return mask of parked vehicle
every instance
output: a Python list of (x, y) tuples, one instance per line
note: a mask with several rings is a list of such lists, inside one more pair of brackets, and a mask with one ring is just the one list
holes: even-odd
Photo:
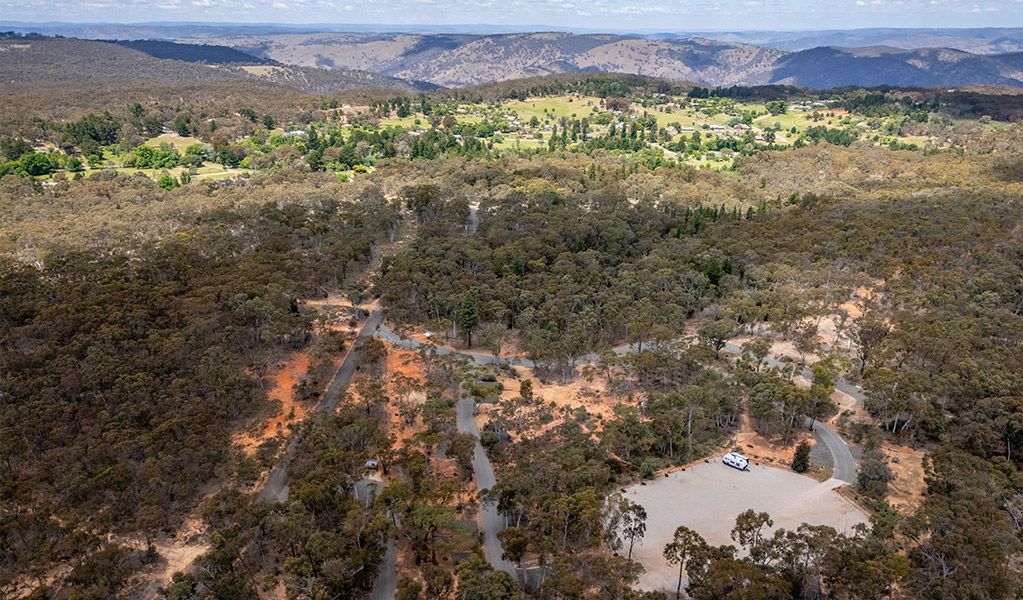
[(743, 471), (748, 470), (749, 459), (742, 455), (731, 452), (723, 456), (723, 462), (727, 465)]

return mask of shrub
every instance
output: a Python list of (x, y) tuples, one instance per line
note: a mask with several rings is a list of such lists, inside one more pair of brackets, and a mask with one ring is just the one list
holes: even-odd
[(797, 446), (791, 465), (793, 470), (800, 473), (806, 472), (809, 468), (810, 464), (810, 455), (811, 447), (809, 443), (804, 440)]

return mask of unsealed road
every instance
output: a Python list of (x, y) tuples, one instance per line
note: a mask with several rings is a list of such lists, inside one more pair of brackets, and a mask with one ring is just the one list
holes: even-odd
[[(336, 407), (341, 395), (348, 387), (360, 361), (360, 350), (355, 346), (359, 340), (355, 340), (352, 347), (349, 351), (330, 384), (320, 403), (315, 407), (314, 412), (332, 410)], [(282, 502), (286, 500), (288, 495), (287, 468), (293, 458), (298, 442), (299, 435), (293, 435), (288, 445), (286, 452), (276, 467), (272, 470), (259, 495), (261, 500), (272, 502)], [(372, 311), (360, 330), (358, 337), (372, 337), (376, 329), (382, 323), (382, 310), (377, 306)]]
[[(847, 445), (831, 426), (818, 422), (814, 426), (817, 437), (826, 446), (834, 461), (833, 479), (820, 485), (821, 489), (830, 489), (838, 485), (855, 483), (856, 463)], [(474, 400), (470, 397), (459, 400), (457, 412), (457, 425), (459, 432), (473, 434), (477, 439), (472, 460), (479, 493), (497, 484), (492, 466), (479, 440), (479, 434), (473, 413)], [(496, 533), (506, 526), (495, 504), (481, 505), (478, 521), (484, 536), (484, 554), (493, 567), (517, 577), (515, 567), (502, 557), (503, 550)], [(376, 309), (360, 333), (375, 332), (376, 337), (392, 344), (412, 349), (430, 345), (417, 340), (404, 338), (381, 323), (380, 312)], [(445, 346), (434, 346), (438, 354), (446, 355), (456, 353), (466, 355), (476, 364), (510, 364), (531, 368), (535, 366), (531, 359), (509, 358), (481, 352), (460, 352)], [(389, 553), (382, 565), (374, 590), (374, 600), (392, 600), (394, 592), (394, 576), (393, 547), (389, 545)], [(865, 397), (861, 389), (840, 380), (835, 387), (853, 398), (861, 405)], [(614, 352), (620, 356), (637, 351), (636, 345), (625, 345), (614, 348)], [(598, 354), (588, 354), (577, 360), (575, 364), (595, 362), (600, 358)], [(723, 350), (732, 354), (742, 354), (741, 348), (728, 343)], [(781, 368), (786, 364), (771, 358), (765, 361), (770, 366)], [(800, 373), (811, 382), (814, 376), (807, 368)], [(334, 383), (339, 382), (344, 369), (343, 365)], [(351, 373), (342, 385), (347, 386)]]
[(374, 584), (371, 596), (373, 600), (394, 600), (396, 592), (396, 558), (393, 538), (389, 539), (387, 543), (385, 554), (379, 568), (379, 572)]
[[(460, 433), (472, 435), (476, 437), (473, 459), (473, 467), (476, 479), (478, 494), (495, 486), (496, 482), (492, 466), (479, 440), (479, 433), (473, 413), (474, 401), (473, 397), (464, 397), (458, 402), (457, 417), (457, 428)], [(514, 566), (502, 557), (503, 549), (497, 536), (497, 532), (505, 528), (504, 519), (499, 513), (495, 503), (484, 504), (481, 502), (478, 523), (484, 535), (484, 552), (487, 559), (495, 569), (505, 571), (514, 578), (516, 574)]]
[[(856, 483), (856, 462), (847, 445), (831, 426), (818, 422), (813, 425), (818, 439), (826, 446), (832, 457), (834, 464), (833, 478), (847, 484)], [(502, 357), (482, 352), (460, 352), (445, 346), (435, 346), (437, 354), (446, 354), (459, 353), (469, 357), (476, 364), (508, 364), (532, 368), (536, 365), (530, 359)], [(377, 337), (390, 343), (410, 348), (418, 348), (427, 344), (417, 340), (404, 338), (383, 325), (378, 328)], [(853, 398), (857, 404), (862, 404), (865, 398), (861, 389), (844, 381), (836, 381), (835, 388)], [(637, 351), (637, 345), (623, 345), (612, 349), (617, 355), (624, 355)], [(576, 364), (595, 363), (599, 358), (599, 354), (587, 354), (577, 359)], [(740, 347), (729, 343), (722, 350), (731, 354), (741, 355), (742, 351)], [(786, 363), (769, 358), (764, 361), (768, 366), (780, 368), (787, 366)], [(814, 380), (811, 370), (803, 369), (800, 374), (810, 381)]]

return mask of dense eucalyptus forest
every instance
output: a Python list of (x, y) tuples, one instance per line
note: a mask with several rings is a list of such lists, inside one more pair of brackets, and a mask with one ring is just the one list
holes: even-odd
[[(1019, 125), (983, 129), (1013, 111), (1014, 100), (972, 92), (850, 90), (831, 100), (947, 142), (925, 151), (819, 136), (796, 148), (751, 144), (728, 168), (713, 170), (605, 144), (543, 144), (527, 150), (496, 147), (488, 124), (443, 124), (459, 100), (452, 91), (399, 99), (375, 95), (358, 118), (334, 118), (343, 100), (261, 92), (209, 110), (190, 100), (141, 103), (123, 90), (62, 121), (43, 104), (4, 117), (0, 216), (0, 596), (35, 598), (367, 598), (381, 580), (396, 579), (396, 598), (666, 598), (675, 591), (643, 591), (636, 583), (645, 566), (631, 556), (649, 517), (619, 492), (714, 455), (748, 429), (792, 451), (814, 421), (832, 422), (862, 453), (852, 494), (866, 520), (846, 535), (826, 525), (770, 530), (770, 514), (739, 514), (730, 546), (715, 546), (683, 527), (663, 554), (692, 598), (1015, 598), (1023, 594), (1023, 175)], [(458, 92), (472, 102), (580, 92), (637, 105), (656, 94), (711, 95), (636, 77), (555, 78)], [(890, 500), (892, 473), (883, 446), (924, 452), (920, 487), (912, 504)], [(140, 159), (158, 170), (213, 162), (242, 171), (221, 179), (134, 173)], [(297, 402), (282, 405), (274, 377), (298, 353), (316, 364), (294, 387)], [(175, 535), (196, 522), (195, 557), (156, 579)], [(313, 410), (353, 348), (359, 362), (333, 408)], [(431, 343), (404, 346), (360, 325), (380, 313), (391, 331), (437, 335)], [(419, 136), (373, 122), (415, 108), (429, 123)], [(860, 414), (831, 401), (839, 380), (864, 391)], [(774, 102), (803, 90), (763, 88), (714, 93)], [(283, 465), (287, 484), (282, 502), (262, 497), (270, 470)], [(166, 127), (200, 142), (187, 148), (147, 146)], [(247, 450), (238, 440), (283, 417), (291, 423)], [(494, 507), (506, 526), (497, 532), (480, 530), (479, 502)], [(600, 390), (574, 404), (560, 401), (553, 390), (584, 384)], [(497, 482), (482, 488), (474, 425)], [(769, 350), (781, 340), (797, 352), (780, 366), (768, 365)], [(93, 156), (133, 160), (77, 176)], [(482, 361), (438, 351), (437, 346), (518, 360)], [(496, 533), (507, 568), (485, 552), (487, 535)], [(340, 324), (328, 316), (328, 302), (347, 310)], [(824, 324), (835, 322), (833, 343), (823, 341)], [(281, 122), (303, 129), (288, 139)], [(813, 384), (797, 381), (805, 365)]]
[[(679, 351), (672, 344), (695, 320), (698, 337), (709, 345), (765, 325), (799, 340), (807, 319), (824, 312), (866, 280), (885, 282), (847, 327), (861, 360), (850, 371), (868, 393), (866, 407), (881, 432), (931, 448), (926, 500), (915, 513), (893, 517), (879, 492), (875, 525), (840, 556), (822, 557), (813, 572), (836, 597), (877, 597), (895, 590), (911, 596), (954, 597), (976, 588), (993, 597), (1013, 596), (1020, 588), (1011, 557), (1019, 551), (1019, 472), (1012, 448), (1023, 441), (1021, 355), (1020, 223), (1023, 216), (1009, 164), (999, 159), (920, 158), (893, 152), (867, 153), (831, 148), (800, 151), (796, 156), (761, 156), (742, 164), (736, 179), (696, 171), (587, 176), (589, 165), (532, 161), (510, 171), (485, 165), (436, 178), (419, 171), (415, 187), (402, 190), (421, 225), (416, 242), (385, 262), (380, 273), (383, 297), (396, 319), (456, 322), (466, 293), (480, 306), (479, 344), (500, 345), (512, 332), (527, 355), (552, 377), (563, 376), (577, 358), (627, 341), (647, 349), (626, 358), (604, 353), (600, 366), (647, 397), (645, 409), (620, 405), (613, 418), (598, 424), (578, 415), (530, 440), (494, 449), (499, 464), (508, 461), (495, 491), (509, 513), (530, 516), (521, 544), (563, 569), (580, 589), (607, 584), (577, 579), (587, 571), (546, 545), (560, 510), (578, 510), (570, 528), (580, 528), (575, 547), (599, 547), (599, 534), (599, 505), (625, 470), (642, 473), (648, 460), (677, 461), (691, 444), (700, 457), (735, 423), (743, 398), (758, 427), (785, 433), (794, 415), (827, 419), (836, 409), (817, 401), (818, 389), (802, 398), (785, 378), (740, 364), (731, 383), (702, 368), (698, 346)], [(786, 545), (811, 542), (775, 539), (771, 557), (741, 566), (703, 557), (709, 582), (693, 581), (695, 597), (760, 597), (726, 591), (726, 581), (770, 581), (800, 598), (809, 572), (785, 564)], [(739, 200), (710, 207), (674, 199), (700, 184), (732, 190)], [(471, 197), (489, 214), (475, 235), (467, 237), (460, 217), (445, 228), (443, 220)], [(793, 182), (806, 191), (787, 195)], [(615, 576), (628, 581), (628, 568)]]

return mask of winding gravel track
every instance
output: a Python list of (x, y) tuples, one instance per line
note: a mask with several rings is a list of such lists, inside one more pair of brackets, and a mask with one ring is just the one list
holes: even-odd
[[(828, 448), (834, 463), (833, 476), (829, 483), (834, 487), (855, 483), (856, 463), (847, 445), (831, 426), (818, 422), (814, 426), (817, 437)], [(493, 487), (496, 481), (491, 463), (479, 441), (479, 435), (472, 410), (474, 401), (470, 398), (464, 398), (458, 403), (457, 426), (460, 433), (468, 433), (478, 437), (472, 462), (477, 480), (477, 489), (481, 491)], [(484, 553), (494, 568), (518, 577), (514, 566), (502, 557), (503, 551), (496, 533), (505, 527), (504, 521), (494, 505), (481, 505), (478, 521), (484, 536)], [(401, 336), (383, 324), (379, 309), (375, 309), (360, 332), (360, 336), (372, 335), (391, 344), (411, 349), (416, 349), (430, 344)], [(391, 600), (394, 596), (395, 577), (393, 545), (389, 544), (388, 551), (373, 590), (373, 600)], [(445, 346), (433, 346), (440, 355), (459, 354), (467, 356), (476, 364), (506, 364), (532, 368), (536, 365), (529, 359), (504, 357), (482, 352), (460, 352)], [(342, 366), (324, 399), (325, 408), (334, 406), (340, 390), (347, 386), (358, 360), (356, 355), (346, 373), (345, 367), (353, 357), (353, 351)], [(835, 384), (836, 389), (851, 396), (857, 404), (862, 404), (865, 397), (861, 389), (846, 382), (839, 381)], [(613, 349), (616, 354), (624, 355), (637, 351), (636, 345), (623, 345)], [(581, 356), (575, 364), (595, 363), (600, 358), (597, 353)], [(730, 354), (741, 355), (741, 348), (733, 344), (726, 344), (724, 350)], [(769, 358), (765, 361), (769, 366), (781, 368), (786, 364)], [(813, 376), (811, 370), (803, 369), (801, 375), (812, 382)], [(287, 493), (286, 484), (283, 488), (284, 498)], [(277, 468), (283, 471), (286, 462)]]
[[(816, 421), (814, 428), (818, 438), (826, 446), (832, 457), (834, 465), (833, 479), (846, 484), (854, 484), (856, 476), (856, 462), (848, 446), (831, 426)], [(437, 352), (444, 355), (456, 353), (468, 356), (476, 364), (506, 364), (531, 368), (536, 365), (530, 359), (503, 357), (487, 353), (473, 352), (460, 352), (445, 346), (435, 346)], [(428, 345), (418, 340), (405, 338), (394, 332), (385, 325), (380, 325), (376, 332), (378, 338), (393, 344), (412, 349)], [(860, 388), (843, 381), (837, 381), (834, 388), (852, 397), (857, 405), (862, 405), (865, 396)], [(614, 348), (614, 352), (620, 356), (637, 351), (636, 345), (625, 345)], [(583, 364), (595, 362), (599, 359), (599, 354), (591, 353), (579, 358), (575, 364)], [(740, 347), (730, 343), (722, 349), (730, 354), (741, 355), (742, 351)], [(780, 368), (787, 366), (785, 363), (768, 357), (765, 361), (768, 366)], [(813, 373), (808, 369), (803, 369), (800, 374), (809, 381), (813, 381)]]

